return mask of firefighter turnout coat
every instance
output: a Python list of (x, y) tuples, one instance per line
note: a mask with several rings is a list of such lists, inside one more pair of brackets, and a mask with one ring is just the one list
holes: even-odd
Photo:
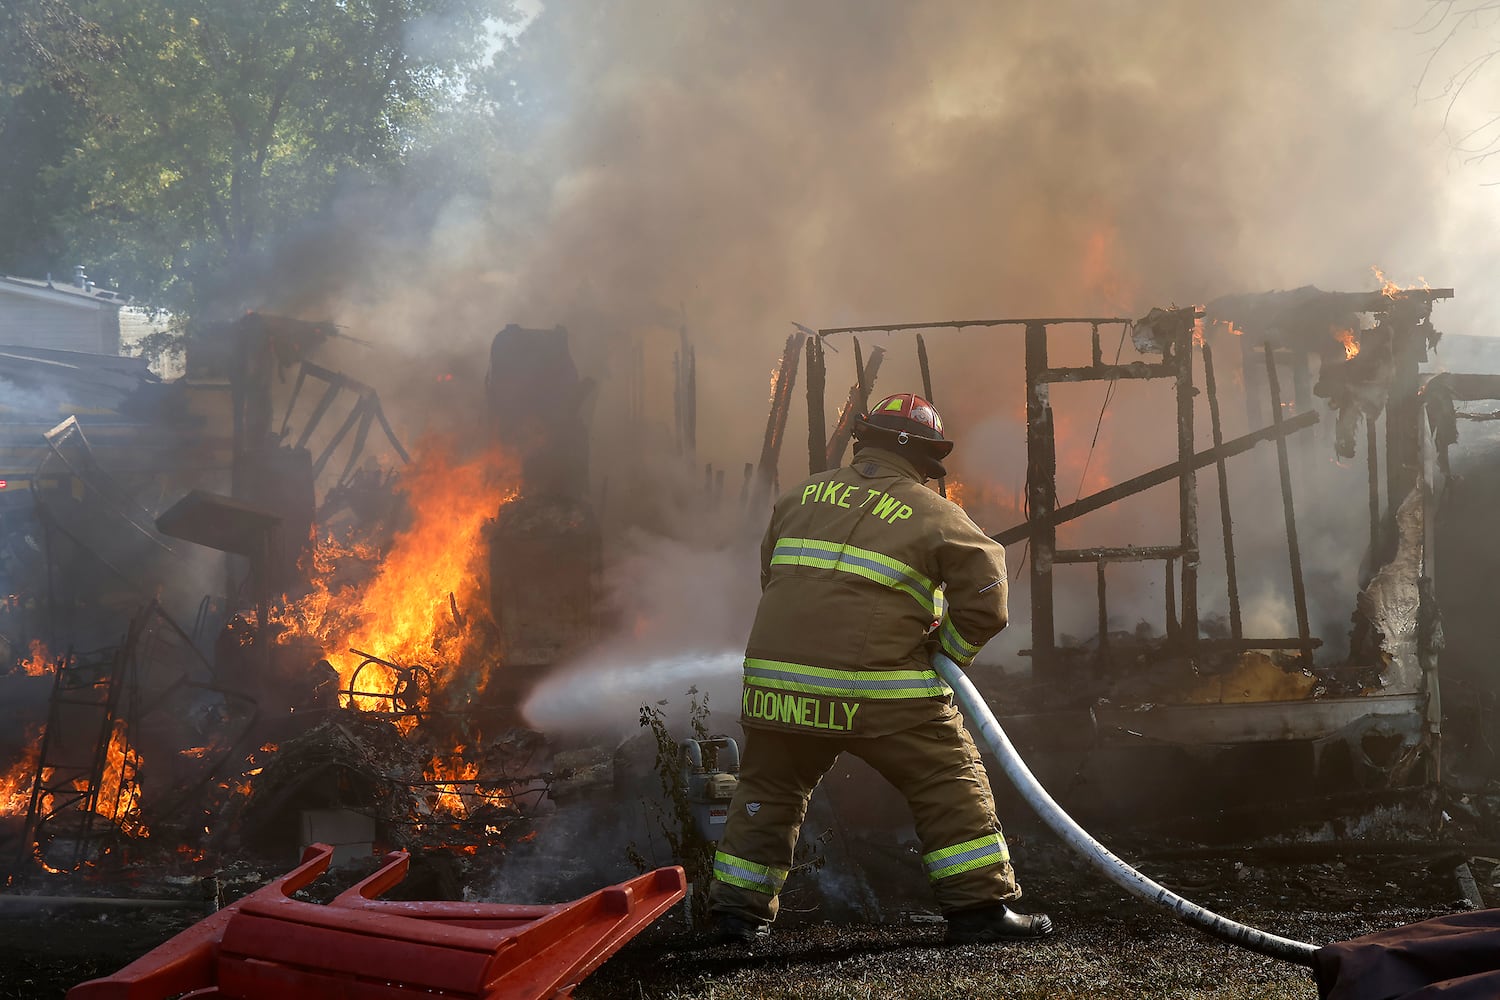
[(927, 875), (943, 912), (996, 905), (1020, 897), (981, 758), (930, 659), (933, 643), (964, 665), (1006, 624), (1007, 590), (1003, 548), (981, 532), (960, 507), (927, 489), (910, 461), (887, 450), (864, 447), (849, 466), (813, 477), (778, 500), (761, 549), (762, 598), (747, 646), (741, 709), (746, 738), (739, 781), (715, 858), (710, 898), (712, 912), (761, 923), (774, 919), (811, 793), (842, 751), (861, 757), (901, 792), (912, 810)]
[(1003, 548), (983, 533), (959, 506), (923, 486), (921, 477), (907, 460), (883, 449), (861, 448), (850, 466), (815, 476), (779, 499), (761, 547), (762, 596), (747, 646), (741, 707), (744, 726), (865, 737), (882, 736), (939, 716), (949, 705), (952, 693), (931, 666), (929, 644), (934, 642), (963, 667), (1007, 624), (1007, 582)]

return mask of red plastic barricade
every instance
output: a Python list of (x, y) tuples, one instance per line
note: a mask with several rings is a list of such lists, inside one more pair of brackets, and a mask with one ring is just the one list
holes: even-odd
[(402, 880), (409, 868), (409, 855), (392, 852), (381, 869), (324, 907), (288, 898), (328, 869), (332, 848), (313, 844), (296, 870), (193, 926), (115, 974), (73, 987), (67, 1000), (158, 1000), (189, 991), (188, 997), (256, 1000), (340, 997), (349, 1000), (409, 1000), (415, 995), (493, 1000), (566, 1000), (577, 983), (685, 895), (686, 881), (681, 867), (663, 868), (566, 904), (538, 906), (444, 902), (396, 902), (375, 898)]

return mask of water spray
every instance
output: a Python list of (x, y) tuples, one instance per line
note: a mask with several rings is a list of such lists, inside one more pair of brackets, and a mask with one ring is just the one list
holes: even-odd
[(938, 652), (933, 657), (933, 666), (954, 691), (957, 703), (971, 725), (976, 727), (1011, 782), (1040, 818), (1061, 840), (1109, 879), (1133, 895), (1171, 910), (1179, 919), (1231, 944), (1277, 959), (1311, 968), (1316, 946), (1274, 935), (1223, 917), (1189, 901), (1142, 874), (1107, 849), (1064, 812), (1027, 767), (977, 689), (953, 660)]

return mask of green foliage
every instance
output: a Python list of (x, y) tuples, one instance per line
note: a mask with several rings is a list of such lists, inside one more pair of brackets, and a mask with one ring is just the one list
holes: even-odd
[[(704, 838), (695, 819), (682, 774), (682, 742), (673, 736), (659, 702), (655, 705), (644, 704), (640, 707), (639, 724), (650, 731), (656, 745), (654, 766), (666, 804), (653, 803), (653, 819), (663, 836), (671, 857), (683, 867), (694, 892), (692, 910), (696, 913), (706, 913), (708, 890), (712, 877), (715, 842)], [(709, 716), (708, 698), (693, 687), (688, 690), (690, 738), (701, 742), (711, 739), (707, 724)], [(627, 857), (642, 872), (654, 867), (633, 844), (627, 845)], [(713, 748), (705, 748), (705, 765), (712, 769), (714, 763), (709, 756)]]
[[(514, 16), (509, 0), (20, 0), (0, 18), (0, 63), (13, 52), (25, 69), (0, 82), (19, 92), (64, 94), (70, 114), (35, 149), (23, 175), (45, 185), (46, 222), (65, 237), (72, 257), (154, 305), (187, 314), (214, 306), (232, 312), (255, 296), (252, 262), (325, 212), (342, 191), (391, 182), (425, 141), (425, 132), (439, 115), (463, 96), (465, 75), (484, 54), (491, 24)], [(22, 169), (0, 166), (0, 192)], [(44, 225), (31, 219), (28, 236), (36, 239)]]

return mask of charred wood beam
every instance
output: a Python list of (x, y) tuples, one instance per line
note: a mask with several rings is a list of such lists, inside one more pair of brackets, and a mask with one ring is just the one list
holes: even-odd
[[(1312, 649), (1304, 582), (1295, 516), (1295, 510), (1286, 437), (1277, 438), (1277, 456), (1295, 611), (1304, 658), (1310, 665), (1312, 657)], [(1268, 343), (1264, 350), (1267, 377), (1271, 398), (1273, 426), (1282, 426), (1282, 402), (1277, 368), (1273, 348)]]
[(993, 327), (1067, 324), (1123, 324), (1133, 322), (1129, 317), (1052, 317), (1048, 318), (1013, 318), (942, 321), (829, 328), (822, 328), (817, 333), (822, 336), (845, 333), (880, 332), (894, 332), (910, 330), (957, 329), (972, 327), (988, 328)]
[[(929, 362), (924, 337), (919, 333), (916, 338), (919, 366), (922, 380), (924, 397), (935, 405), (936, 401), (933, 392)], [(946, 483), (946, 477), (939, 477), (938, 482), (938, 491), (941, 497), (947, 498)]]
[(859, 351), (856, 340), (856, 380), (849, 392), (825, 451), (825, 468), (835, 468), (841, 465), (852, 431), (854, 419), (865, 411), (868, 393), (875, 383), (885, 354), (884, 347), (873, 347), (868, 364), (861, 365)]
[[(1005, 546), (1023, 540), (1038, 531), (1055, 527), (1125, 498), (1180, 477), (1180, 462), (1173, 462), (1042, 515), (1034, 507), (1029, 520), (991, 536)], [(1242, 453), (1265, 441), (1277, 440), (1316, 424), (1320, 420), (1316, 411), (1310, 411), (1231, 440), (1220, 446), (1197, 453), (1191, 458), (1191, 468), (1198, 469)]]
[(1197, 642), (1198, 636), (1197, 575), (1199, 560), (1198, 544), (1196, 468), (1190, 466), (1195, 447), (1193, 365), (1193, 324), (1184, 322), (1178, 328), (1174, 351), (1177, 368), (1176, 392), (1179, 464), (1181, 469), (1179, 480), (1180, 543), (1182, 550), (1181, 623), (1183, 635), (1189, 643)]
[(809, 475), (826, 470), (827, 436), (825, 421), (826, 393), (826, 362), (822, 341), (814, 336), (810, 336), (806, 343), (807, 360), (806, 399), (807, 397)]
[(799, 363), (806, 334), (798, 331), (788, 336), (777, 372), (762, 450), (757, 470), (754, 501), (758, 504), (763, 497), (770, 492), (777, 478), (777, 469)]
[[(328, 385), (295, 444), (297, 448), (306, 447), (313, 434), (340, 393), (348, 389), (360, 398), (354, 410), (326, 449), (318, 468), (325, 464), (336, 446), (354, 425), (355, 421), (366, 413), (379, 424), (388, 441), (404, 463), (410, 463), (410, 456), (398, 439), (384, 414), (376, 390), (367, 384), (344, 374), (304, 360), (300, 366), (297, 381), (283, 417), (281, 436), (285, 436), (289, 429), (291, 416), (301, 389), (308, 376), (323, 382)], [(357, 459), (363, 447), (363, 437), (353, 453), (351, 463)]]
[(868, 411), (869, 395), (869, 387), (866, 382), (866, 373), (860, 343), (857, 337), (853, 339), (853, 350), (855, 365), (857, 396), (856, 414), (863, 414)]
[[(1237, 638), (1243, 636), (1230, 501), (1226, 461), (1222, 457), (1215, 461), (1224, 552), (1231, 635)], [(1217, 390), (1212, 348), (1205, 337), (1202, 348), (1213, 445), (1217, 448), (1223, 445), (1221, 417)]]
[(1359, 292), (1322, 292), (1323, 301), (1338, 304), (1341, 308), (1351, 312), (1381, 313), (1390, 311), (1395, 304), (1407, 302), (1431, 302), (1442, 299), (1452, 299), (1456, 293), (1454, 288), (1414, 288), (1393, 290), (1390, 294), (1382, 290)]
[(1025, 328), (1025, 393), (1027, 424), (1027, 455), (1026, 509), (1029, 519), (1026, 532), (1031, 542), (1030, 598), (1033, 655), (1044, 669), (1051, 665), (1055, 646), (1053, 563), (1056, 545), (1056, 446), (1049, 385), (1040, 378), (1048, 369), (1047, 326), (1040, 322), (1032, 322)]
[(1125, 379), (1144, 379), (1171, 378), (1178, 374), (1178, 366), (1175, 362), (1157, 363), (1134, 362), (1123, 365), (1113, 365), (1097, 364), (1080, 367), (1049, 369), (1039, 374), (1038, 381), (1045, 383), (1062, 382), (1076, 382)]

